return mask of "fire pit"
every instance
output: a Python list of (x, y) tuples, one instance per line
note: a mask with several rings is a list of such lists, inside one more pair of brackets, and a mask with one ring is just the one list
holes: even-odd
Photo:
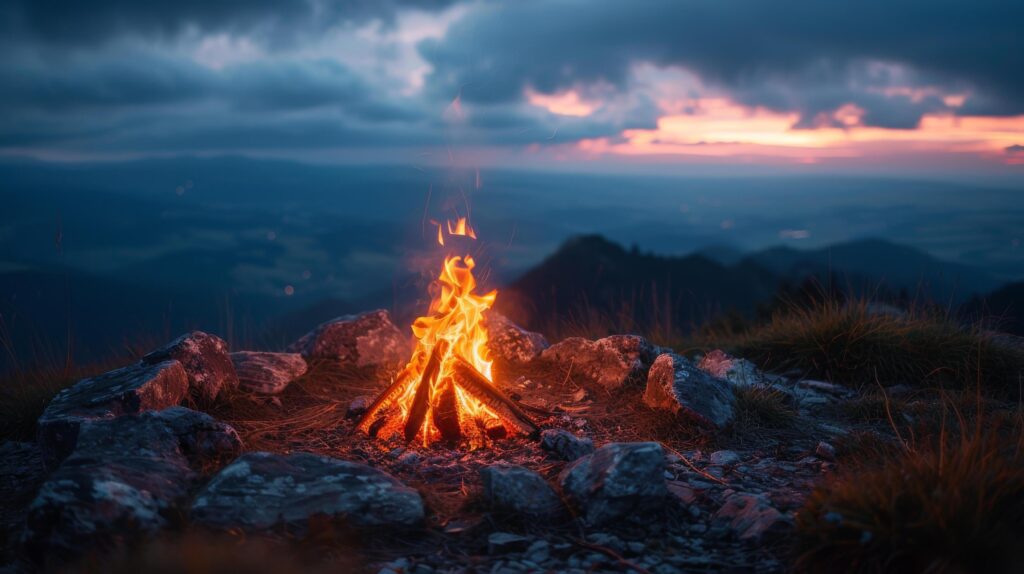
[[(355, 428), (385, 440), (401, 433), (408, 443), (420, 438), (424, 446), (439, 440), (454, 443), (467, 443), (472, 448), (481, 448), (489, 440), (516, 433), (531, 434), (538, 432), (538, 426), (493, 383), (487, 330), (483, 327), (483, 313), (492, 307), (497, 295), (496, 290), (482, 295), (476, 293), (475, 262), (471, 256), (449, 256), (445, 257), (442, 269), (434, 284), (440, 288), (430, 304), (428, 314), (417, 319), (412, 326), (416, 341), (412, 357), (387, 389), (377, 397)], [(438, 225), (438, 244), (445, 246), (445, 234), (476, 239), (476, 234), (464, 217), (454, 224)]]

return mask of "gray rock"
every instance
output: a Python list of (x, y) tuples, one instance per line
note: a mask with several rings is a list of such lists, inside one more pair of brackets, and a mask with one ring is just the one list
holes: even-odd
[(360, 395), (353, 399), (347, 409), (345, 417), (348, 419), (354, 419), (362, 416), (373, 402), (374, 398), (368, 395)]
[(483, 483), (483, 496), (490, 506), (496, 509), (517, 514), (540, 518), (548, 518), (555, 517), (562, 513), (563, 507), (560, 499), (545, 479), (538, 474), (521, 466), (506, 464), (497, 464), (481, 469), (481, 476)]
[(818, 457), (828, 461), (834, 461), (836, 457), (836, 451), (834, 446), (829, 443), (821, 440), (816, 446), (815, 453)]
[(785, 531), (792, 523), (791, 519), (774, 508), (765, 497), (746, 493), (734, 493), (729, 496), (723, 505), (714, 515), (715, 519), (721, 522), (727, 523), (728, 527), (742, 540), (758, 541), (766, 535)]
[(719, 466), (732, 465), (736, 464), (740, 461), (740, 457), (736, 452), (729, 450), (721, 450), (715, 452), (710, 455), (709, 460), (710, 464)]
[(191, 391), (197, 399), (207, 402), (213, 401), (223, 392), (238, 388), (238, 379), (233, 365), (228, 353), (227, 343), (219, 337), (199, 331), (194, 331), (180, 337), (143, 357), (143, 363), (155, 364), (172, 359), (179, 361), (187, 374)]
[(175, 521), (198, 475), (194, 468), (206, 467), (213, 462), (236, 454), (242, 446), (234, 429), (203, 414), (179, 406), (159, 412), (149, 412), (93, 422), (82, 427), (76, 449), (43, 484), (29, 508), (23, 542), (30, 556), (38, 562), (72, 559), (88, 551), (109, 549), (159, 531)]
[(533, 539), (528, 537), (505, 532), (493, 532), (488, 537), (488, 548), (490, 554), (503, 554), (513, 552), (519, 552), (528, 549)]
[(488, 334), (488, 347), (492, 357), (500, 361), (511, 364), (523, 364), (531, 361), (541, 354), (549, 345), (545, 337), (538, 333), (528, 331), (520, 327), (503, 315), (493, 310), (489, 310), (484, 315), (483, 322)]
[(178, 361), (170, 360), (152, 365), (136, 364), (83, 380), (60, 392), (47, 406), (37, 423), (38, 441), (47, 465), (52, 468), (74, 450), (82, 426), (95, 421), (152, 410), (158, 410), (179, 404), (187, 395), (189, 383), (184, 369)]
[(749, 360), (734, 357), (720, 350), (714, 350), (704, 356), (698, 364), (698, 368), (717, 378), (727, 381), (734, 387), (739, 388), (765, 384), (766, 380), (765, 375)]
[(660, 444), (655, 442), (635, 443), (610, 443), (598, 449), (592, 454), (579, 459), (563, 470), (559, 477), (563, 493), (580, 511), (585, 522), (591, 525), (601, 525), (621, 518), (642, 516), (661, 507), (668, 492), (664, 475), (664, 453)]
[(305, 374), (307, 370), (307, 364), (300, 354), (294, 353), (282, 353), (241, 351), (229, 354), (238, 377), (240, 388), (245, 391), (262, 394), (277, 394), (283, 391), (291, 382)]
[(712, 376), (697, 367), (688, 359), (673, 353), (658, 355), (650, 370), (643, 399), (644, 403), (654, 408), (665, 409), (684, 416), (700, 424), (721, 428), (732, 422), (735, 398), (728, 382)]
[[(31, 442), (5, 441), (0, 444), (0, 534), (0, 562), (12, 555), (18, 540), (16, 533), (23, 527), (29, 505), (46, 477), (46, 470), (38, 444)], [(0, 572), (5, 572), (0, 566)]]
[(612, 390), (617, 389), (627, 384), (641, 381), (656, 355), (656, 348), (641, 337), (633, 335), (616, 335), (593, 341), (577, 337), (568, 338), (543, 351), (540, 356), (545, 360), (563, 365), (567, 368), (572, 364), (572, 372), (580, 374)]
[(594, 446), (591, 438), (581, 438), (570, 432), (563, 429), (548, 429), (541, 432), (541, 448), (553, 454), (556, 458), (570, 462), (594, 452)]
[(386, 473), (365, 465), (306, 453), (283, 455), (259, 452), (244, 455), (216, 475), (198, 494), (192, 506), (191, 515), (194, 522), (218, 529), (239, 529), (250, 532), (266, 531), (280, 524), (299, 533), (306, 531), (311, 518), (320, 514), (356, 527), (408, 527), (422, 523), (424, 516), (424, 506), (419, 493)]
[(397, 365), (408, 359), (408, 348), (409, 340), (391, 321), (389, 313), (385, 310), (375, 310), (356, 315), (347, 315), (322, 324), (301, 338), (289, 347), (289, 351), (301, 353), (307, 360), (330, 360), (357, 367), (376, 367)]

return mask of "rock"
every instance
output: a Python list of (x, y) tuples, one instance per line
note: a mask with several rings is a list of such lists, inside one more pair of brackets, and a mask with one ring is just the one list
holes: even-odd
[(714, 515), (715, 519), (728, 523), (729, 528), (741, 539), (755, 541), (759, 540), (767, 534), (774, 533), (785, 530), (792, 523), (791, 519), (771, 506), (767, 499), (761, 496), (744, 493), (734, 493), (727, 498), (724, 504)]
[(658, 356), (650, 369), (643, 399), (644, 403), (654, 408), (665, 409), (682, 415), (701, 424), (721, 428), (732, 421), (735, 398), (729, 384), (723, 380), (716, 378), (697, 368), (686, 358), (673, 353), (667, 353)]
[(722, 450), (714, 452), (710, 455), (709, 460), (710, 464), (718, 466), (734, 465), (740, 462), (740, 457), (736, 452), (729, 450)]
[(533, 539), (528, 537), (505, 532), (493, 532), (488, 537), (488, 546), (489, 554), (503, 554), (523, 551), (529, 548)]
[(262, 394), (277, 394), (283, 391), (290, 383), (307, 372), (307, 364), (300, 354), (294, 353), (253, 352), (243, 351), (229, 354), (238, 378), (240, 388), (245, 391)]
[(158, 410), (179, 404), (187, 395), (189, 383), (184, 369), (178, 361), (171, 360), (151, 365), (142, 363), (136, 364), (83, 380), (57, 394), (49, 403), (37, 423), (37, 438), (47, 466), (54, 467), (74, 450), (82, 426), (94, 421), (152, 410)]
[(483, 498), (494, 508), (511, 513), (540, 518), (549, 518), (558, 516), (563, 510), (561, 501), (546, 480), (537, 473), (520, 466), (501, 463), (481, 469), (481, 476), (483, 483)]
[(492, 358), (511, 364), (523, 364), (532, 361), (550, 346), (543, 335), (523, 329), (503, 315), (493, 310), (489, 310), (484, 315), (483, 322), (488, 334), (488, 345)]
[(563, 470), (559, 477), (563, 493), (580, 511), (585, 522), (591, 525), (601, 525), (620, 518), (641, 516), (661, 508), (667, 493), (666, 482), (663, 475), (665, 463), (663, 450), (660, 444), (655, 442), (611, 443), (598, 449), (592, 454), (579, 459)]
[(239, 381), (229, 355), (227, 343), (222, 338), (199, 331), (194, 331), (180, 337), (143, 357), (143, 363), (156, 364), (166, 360), (175, 359), (181, 363), (188, 377), (191, 392), (197, 399), (208, 402), (217, 398), (222, 392), (237, 389)]
[(821, 440), (816, 446), (815, 453), (818, 457), (828, 461), (834, 461), (836, 457), (836, 451), (834, 446), (829, 443)]
[(540, 354), (543, 359), (563, 365), (567, 368), (572, 364), (572, 372), (581, 374), (611, 390), (617, 389), (627, 384), (641, 381), (656, 355), (656, 348), (641, 337), (633, 335), (616, 335), (592, 341), (578, 337), (568, 338), (548, 348)]
[(358, 418), (362, 416), (373, 402), (374, 398), (368, 395), (361, 395), (352, 400), (346, 412), (345, 418), (350, 419)]
[(217, 529), (238, 529), (249, 532), (267, 531), (279, 524), (300, 533), (306, 532), (311, 518), (320, 515), (357, 527), (408, 527), (422, 523), (424, 516), (424, 506), (419, 493), (386, 473), (362, 464), (306, 453), (284, 455), (259, 452), (244, 455), (216, 475), (197, 495), (191, 510), (193, 522)]
[[(0, 562), (12, 555), (18, 540), (17, 534), (23, 526), (29, 505), (46, 477), (46, 471), (41, 452), (37, 444), (30, 442), (4, 441), (0, 446)], [(0, 572), (8, 572), (1, 567)]]
[(593, 440), (586, 438), (581, 438), (570, 432), (562, 429), (548, 429), (541, 432), (541, 448), (551, 453), (558, 459), (570, 462), (594, 452)]
[(356, 315), (347, 315), (324, 323), (305, 335), (289, 347), (289, 351), (301, 353), (306, 360), (322, 359), (336, 361), (346, 365), (361, 367), (377, 367), (398, 365), (408, 359), (408, 340), (392, 322), (389, 313), (385, 310), (375, 310)]
[(198, 474), (194, 469), (207, 466), (211, 461), (235, 455), (242, 446), (234, 429), (203, 414), (179, 406), (160, 412), (154, 411), (93, 422), (81, 428), (76, 449), (44, 483), (30, 506), (23, 541), (30, 556), (38, 562), (73, 559), (85, 552), (99, 551), (152, 534), (175, 522)]
[(713, 376), (727, 381), (735, 387), (739, 388), (765, 384), (765, 376), (753, 363), (745, 359), (733, 357), (720, 350), (714, 350), (704, 356), (697, 367)]

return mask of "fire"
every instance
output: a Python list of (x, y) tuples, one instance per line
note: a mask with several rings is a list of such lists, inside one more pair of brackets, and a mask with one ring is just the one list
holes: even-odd
[[(516, 405), (493, 386), (492, 365), (488, 350), (488, 334), (482, 323), (483, 315), (495, 302), (497, 291), (477, 295), (473, 257), (467, 256), (446, 256), (435, 285), (440, 289), (429, 305), (428, 314), (417, 319), (411, 327), (417, 342), (410, 361), (399, 373), (392, 384), (369, 408), (357, 428), (384, 439), (403, 433), (407, 442), (419, 438), (425, 446), (442, 438), (451, 442), (467, 440), (473, 448), (483, 446), (488, 435), (536, 431), (535, 427)], [(454, 223), (438, 224), (438, 244), (444, 245), (444, 233), (476, 239), (476, 234), (465, 218), (460, 218)]]

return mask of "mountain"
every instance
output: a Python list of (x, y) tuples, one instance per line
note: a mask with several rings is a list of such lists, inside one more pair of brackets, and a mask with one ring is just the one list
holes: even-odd
[(944, 302), (963, 302), (976, 295), (989, 292), (998, 287), (1001, 283), (987, 272), (978, 267), (940, 260), (918, 249), (877, 239), (865, 239), (852, 242), (838, 244), (815, 250), (798, 250), (787, 247), (776, 247), (751, 254), (742, 261), (766, 268), (782, 278), (795, 282), (812, 275), (824, 280), (832, 275), (857, 292), (898, 294), (902, 291), (912, 297)]
[(581, 322), (614, 317), (617, 324), (632, 323), (639, 329), (663, 328), (685, 329), (725, 310), (733, 309), (749, 314), (757, 303), (770, 298), (778, 286), (778, 278), (771, 272), (750, 261), (726, 267), (700, 255), (668, 257), (626, 250), (600, 236), (590, 235), (572, 239), (541, 263), (518, 278), (499, 297), (499, 308), (533, 328), (544, 328), (563, 321)]

